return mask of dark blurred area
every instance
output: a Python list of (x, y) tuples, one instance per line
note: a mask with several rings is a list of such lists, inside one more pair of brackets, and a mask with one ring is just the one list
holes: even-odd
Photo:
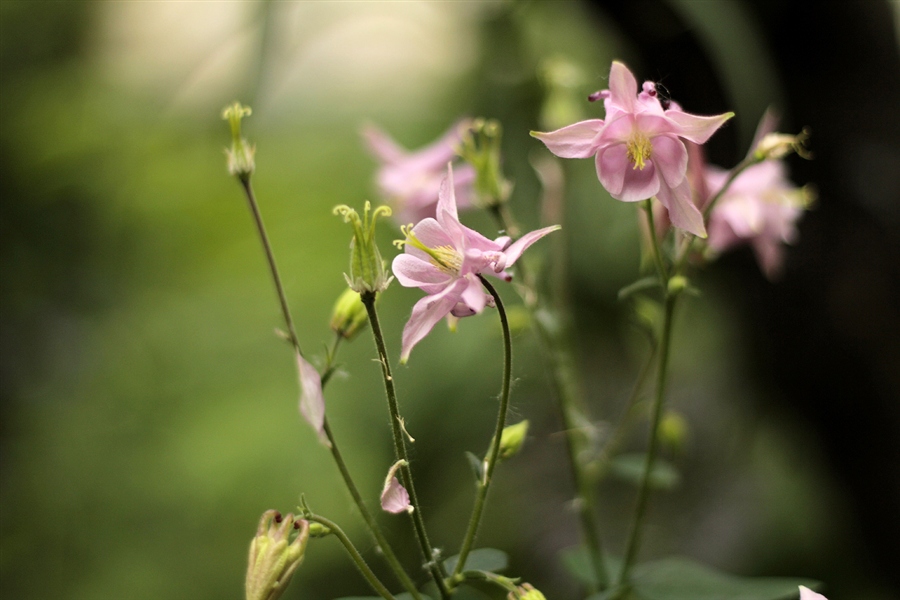
[[(345, 268), (346, 230), (328, 213), (332, 205), (372, 197), (372, 163), (359, 147), (357, 126), (367, 118), (385, 118), (412, 146), (428, 141), (461, 113), (497, 117), (504, 123), (507, 171), (516, 182), (517, 211), (528, 224), (538, 222), (540, 190), (530, 165), (545, 92), (537, 74), (546, 57), (562, 53), (586, 70), (578, 98), (604, 86), (610, 59), (622, 58), (640, 79), (656, 79), (688, 112), (711, 114), (734, 110), (738, 117), (707, 146), (713, 163), (732, 166), (744, 154), (760, 115), (771, 101), (781, 113), (783, 132), (810, 127), (814, 161), (790, 160), (793, 179), (816, 186), (819, 202), (803, 219), (780, 281), (765, 280), (749, 249), (728, 254), (699, 278), (705, 294), (676, 329), (676, 345), (701, 347), (674, 367), (673, 399), (696, 425), (694, 443), (682, 490), (659, 500), (647, 554), (688, 553), (748, 575), (799, 575), (821, 579), (829, 600), (900, 597), (900, 339), (900, 61), (897, 7), (886, 2), (589, 0), (582, 2), (492, 2), (458, 19), (478, 38), (472, 66), (428, 116), (391, 113), (325, 117), (266, 116), (265, 61), (195, 115), (98, 74), (98, 30), (111, 27), (101, 3), (2, 2), (0, 12), (0, 490), (2, 494), (0, 590), (17, 597), (240, 597), (246, 548), (261, 511), (276, 505), (289, 511), (300, 490), (348, 521), (356, 518), (325, 455), (294, 417), (295, 375), (271, 331), (279, 318), (245, 209), (224, 172), (222, 106), (243, 94), (264, 106), (249, 122), (258, 151), (260, 191), (298, 312), (325, 321)], [(571, 299), (586, 382), (597, 420), (616, 416), (599, 398), (625, 390), (642, 356), (615, 291), (632, 280), (638, 261), (634, 218), (621, 207), (595, 208), (599, 188), (589, 160), (566, 166), (572, 203), (566, 207)], [(454, 539), (471, 503), (468, 487), (446, 483), (468, 477), (461, 450), (479, 451), (490, 431), (497, 372), (470, 373), (472, 364), (491, 364), (497, 332), (465, 323), (444, 350), (424, 348), (399, 378), (409, 397), (416, 435), (443, 428), (448, 432), (416, 446), (424, 500), (439, 540)], [(520, 463), (511, 463), (488, 508), (484, 542), (509, 551), (514, 566), (552, 597), (575, 593), (554, 555), (578, 541), (559, 433), (534, 341), (523, 335), (516, 360), (522, 376), (514, 411), (536, 427)], [(387, 432), (372, 434), (384, 408), (356, 403), (377, 380), (365, 340), (345, 351), (352, 375), (335, 383), (329, 410), (365, 489), (376, 493), (389, 455)], [(288, 598), (321, 598), (366, 593), (337, 547), (325, 546), (309, 558)], [(394, 344), (416, 294), (393, 290), (384, 308)], [(243, 18), (260, 26), (264, 59), (280, 3), (262, 3)], [(630, 508), (633, 489), (605, 483), (611, 516)], [(301, 335), (318, 343), (323, 328), (303, 322)], [(738, 408), (709, 407), (725, 389)], [(760, 492), (759, 482), (777, 470), (776, 483)], [(625, 525), (608, 515), (613, 540)], [(391, 521), (392, 540), (407, 533)], [(401, 557), (415, 561), (415, 549), (402, 548)]]

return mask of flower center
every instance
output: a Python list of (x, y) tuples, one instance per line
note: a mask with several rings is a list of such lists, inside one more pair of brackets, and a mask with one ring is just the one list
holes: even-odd
[(649, 139), (643, 132), (635, 131), (627, 142), (627, 156), (633, 165), (633, 169), (638, 169), (642, 170), (646, 167), (645, 162), (650, 158), (652, 147)]
[(406, 240), (397, 240), (393, 243), (399, 248), (405, 245), (409, 244), (429, 255), (431, 263), (442, 271), (451, 275), (459, 276), (462, 267), (463, 259), (462, 255), (451, 246), (444, 245), (433, 248), (427, 246), (420, 240), (416, 236), (412, 231), (413, 225), (401, 226), (401, 232), (406, 236)]

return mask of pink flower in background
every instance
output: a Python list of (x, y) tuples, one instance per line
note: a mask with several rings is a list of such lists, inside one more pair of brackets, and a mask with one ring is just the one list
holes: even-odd
[[(709, 219), (709, 247), (718, 253), (739, 245), (751, 244), (761, 268), (770, 280), (779, 275), (784, 259), (784, 244), (794, 243), (798, 236), (797, 221), (812, 201), (812, 194), (805, 188), (798, 188), (789, 180), (785, 163), (778, 159), (769, 159), (751, 166), (738, 175), (712, 209)], [(705, 206), (723, 187), (729, 175), (728, 171), (710, 165), (702, 167), (706, 193)], [(776, 125), (776, 119), (769, 113), (765, 114), (756, 133), (756, 141), (768, 138)], [(757, 146), (756, 142), (751, 146), (751, 154)]]
[(641, 201), (655, 196), (667, 208), (672, 224), (700, 236), (706, 235), (702, 214), (692, 201), (690, 184), (686, 176), (688, 157), (684, 139), (701, 145), (734, 114), (729, 113), (713, 116), (699, 116), (686, 113), (674, 102), (663, 108), (653, 82), (645, 82), (638, 94), (637, 81), (625, 65), (617, 61), (612, 64), (609, 81), (610, 89), (592, 95), (592, 99), (603, 98), (606, 112), (605, 120), (596, 119), (583, 121), (549, 133), (531, 132), (556, 155), (565, 158), (586, 158), (594, 156), (599, 181), (613, 198), (628, 202)]
[(491, 240), (461, 224), (458, 218), (452, 166), (448, 165), (448, 173), (440, 189), (436, 218), (429, 217), (422, 220), (411, 229), (403, 228), (407, 239), (403, 242), (405, 253), (394, 258), (392, 269), (397, 280), (406, 287), (419, 287), (429, 295), (417, 302), (403, 331), (401, 361), (406, 362), (413, 347), (426, 336), (440, 319), (448, 315), (459, 317), (470, 316), (480, 312), (494, 300), (483, 288), (477, 275), (488, 274), (509, 280), (511, 276), (504, 270), (515, 263), (527, 247), (560, 226), (552, 226), (525, 234), (513, 244), (507, 235)]
[[(396, 219), (403, 224), (418, 221), (426, 217), (434, 217), (437, 200), (446, 165), (457, 158), (456, 149), (461, 143), (461, 134), (469, 124), (468, 120), (462, 120), (453, 125), (439, 140), (424, 148), (411, 152), (401, 147), (383, 131), (372, 125), (366, 126), (362, 133), (370, 151), (382, 163), (377, 175), (377, 182), (380, 192), (391, 205)], [(467, 208), (471, 205), (472, 185), (475, 179), (475, 169), (469, 164), (460, 164), (457, 169), (457, 200), (459, 208)]]
[[(748, 168), (738, 176), (713, 208), (710, 215), (708, 244), (713, 251), (721, 252), (739, 245), (748, 244), (752, 246), (763, 271), (770, 279), (777, 277), (782, 266), (784, 255), (784, 244), (794, 243), (798, 236), (796, 222), (809, 204), (809, 196), (803, 188), (796, 188), (788, 178), (785, 164), (780, 161), (765, 161)], [(714, 166), (706, 168), (705, 177), (709, 188), (714, 193), (724, 185), (729, 173)]]

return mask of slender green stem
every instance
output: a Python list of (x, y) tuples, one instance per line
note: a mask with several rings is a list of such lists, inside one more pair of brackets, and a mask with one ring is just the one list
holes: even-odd
[(337, 524), (324, 517), (312, 514), (304, 516), (307, 520), (316, 522), (321, 524), (328, 528), (341, 542), (359, 570), (373, 589), (375, 591), (386, 600), (395, 600), (395, 598), (370, 569), (361, 555), (354, 546), (349, 538)]
[(248, 176), (247, 178), (239, 178), (244, 189), (248, 204), (255, 221), (260, 238), (264, 248), (271, 273), (274, 282), (291, 343), (297, 352), (302, 355), (302, 352), (291, 315), (288, 303), (271, 246), (255, 196)]
[[(327, 414), (324, 418), (323, 428), (330, 443), (330, 450), (348, 490), (387, 562), (401, 583), (416, 600), (422, 599), (415, 585), (403, 568), (371, 514), (366, 507), (343, 459), (327, 419)], [(296, 352), (302, 353), (285, 293), (259, 208), (248, 178), (240, 178), (265, 251), (272, 276), (280, 302), (285, 322), (289, 332), (290, 341)], [(328, 355), (328, 364), (321, 379), (324, 388), (334, 371), (333, 364), (336, 353), (342, 338), (338, 335)]]
[[(598, 523), (595, 512), (595, 501), (592, 487), (579, 458), (580, 450), (579, 432), (583, 425), (583, 401), (573, 353), (565, 342), (566, 326), (549, 323), (556, 317), (549, 314), (549, 309), (543, 307), (542, 298), (537, 292), (535, 279), (520, 259), (516, 268), (523, 282), (523, 299), (542, 343), (544, 358), (547, 362), (564, 431), (566, 450), (575, 492), (575, 505), (578, 515), (584, 544), (590, 557), (590, 562), (598, 587), (590, 592), (606, 589), (608, 582), (607, 570), (604, 561)], [(510, 232), (519, 230), (505, 204), (490, 211), (500, 229)]]
[(451, 580), (454, 585), (458, 585), (465, 581), (472, 581), (487, 582), (495, 585), (507, 592), (518, 593), (518, 589), (515, 583), (518, 579), (513, 579), (487, 571), (470, 570), (462, 572), (453, 576)]
[(444, 580), (443, 565), (434, 551), (428, 538), (423, 517), (414, 486), (396, 394), (394, 382), (375, 304), (376, 293), (372, 292), (361, 293), (361, 300), (366, 307), (381, 366), (390, 415), (395, 450), (398, 460), (403, 460), (406, 464), (400, 468), (402, 483), (408, 493), (413, 510), (411, 516), (416, 536), (426, 564), (443, 599), (448, 599), (450, 595)]
[(658, 447), (658, 430), (664, 402), (673, 315), (677, 298), (675, 294), (667, 293), (665, 299), (664, 318), (659, 349), (659, 357), (657, 371), (656, 391), (651, 415), (648, 447), (631, 530), (627, 541), (622, 568), (619, 579), (619, 583), (624, 583), (636, 558), (639, 547), (650, 490), (650, 479)]
[(500, 396), (500, 403), (495, 430), (485, 467), (481, 479), (478, 484), (475, 502), (466, 533), (459, 554), (453, 575), (459, 575), (464, 569), (467, 558), (470, 552), (476, 536), (493, 473), (498, 460), (502, 433), (505, 425), (509, 402), (510, 392), (512, 361), (512, 347), (510, 331), (507, 315), (501, 299), (495, 288), (483, 277), (479, 275), (481, 283), (493, 297), (499, 316), (503, 332), (504, 346), (504, 355), (503, 372)]
[(651, 243), (654, 263), (661, 283), (665, 289), (668, 279), (667, 271), (662, 258), (653, 215), (652, 200), (649, 198), (643, 202), (643, 207), (646, 215)]

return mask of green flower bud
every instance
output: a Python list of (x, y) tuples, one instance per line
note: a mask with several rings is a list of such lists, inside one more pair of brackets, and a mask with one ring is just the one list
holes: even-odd
[(520, 450), (525, 440), (529, 425), (529, 420), (524, 420), (516, 424), (505, 427), (502, 432), (501, 437), (499, 453), (499, 458), (503, 460), (507, 459), (517, 454)]
[(387, 275), (385, 268), (385, 262), (382, 258), (375, 242), (375, 223), (378, 216), (391, 216), (391, 209), (386, 206), (380, 206), (371, 212), (371, 203), (366, 201), (362, 220), (355, 210), (345, 205), (340, 205), (334, 208), (333, 213), (342, 216), (345, 222), (350, 223), (354, 229), (354, 236), (350, 244), (351, 251), (350, 274), (345, 277), (350, 288), (360, 294), (368, 292), (376, 293), (386, 290), (392, 278)]
[[(256, 536), (251, 542), (245, 588), (246, 592), (246, 600), (276, 600), (282, 595), (295, 571), (303, 559), (309, 535), (309, 524), (306, 520), (296, 519), (292, 513), (284, 516), (274, 510), (269, 510), (262, 515)], [(296, 529), (297, 533), (292, 542), (289, 538)]]
[(680, 451), (683, 447), (688, 435), (689, 431), (688, 423), (682, 415), (673, 411), (668, 411), (663, 416), (660, 422), (658, 433), (659, 440), (667, 445), (676, 451)]
[(360, 298), (360, 294), (351, 288), (347, 288), (338, 299), (334, 307), (330, 324), (331, 329), (346, 339), (351, 340), (367, 323), (368, 318), (366, 309)]
[(241, 135), (241, 119), (252, 114), (251, 108), (236, 102), (223, 110), (222, 118), (229, 121), (232, 135), (232, 145), (230, 149), (226, 149), (226, 154), (228, 158), (228, 167), (230, 174), (234, 175), (243, 181), (248, 181), (255, 168), (254, 156), (256, 147), (249, 145)]
[(500, 123), (495, 120), (476, 119), (462, 137), (462, 145), (459, 152), (463, 159), (472, 165), (476, 172), (476, 178), (473, 186), (481, 205), (488, 208), (498, 206), (507, 200), (512, 190), (512, 184), (503, 177), (501, 170), (501, 139), (502, 129)]
[(515, 592), (510, 592), (508, 596), (508, 600), (546, 600), (545, 596), (538, 590), (528, 583), (526, 583), (517, 588)]

